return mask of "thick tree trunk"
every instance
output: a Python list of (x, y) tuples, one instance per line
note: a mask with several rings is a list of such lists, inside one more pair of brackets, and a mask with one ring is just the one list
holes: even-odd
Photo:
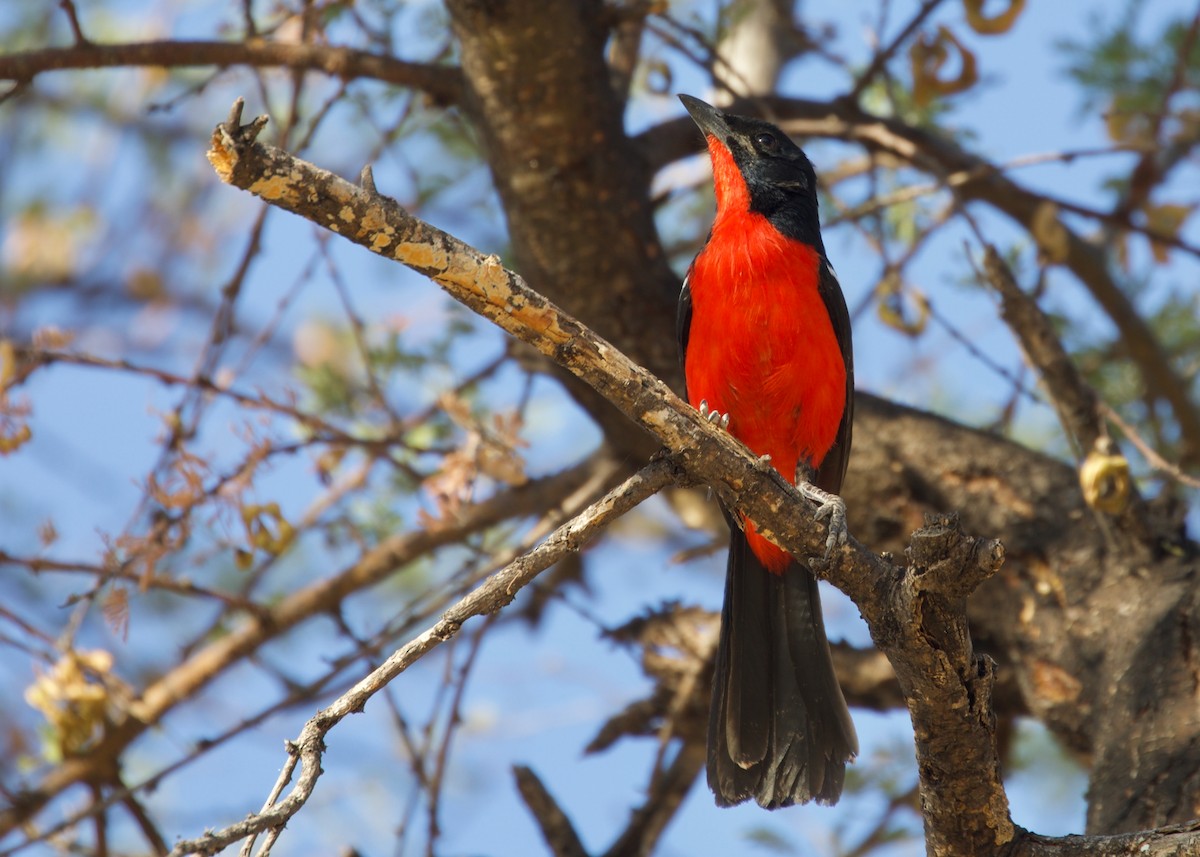
[[(1195, 592), (1196, 553), (1164, 511), (1136, 502), (1120, 519), (1106, 518), (1085, 506), (1072, 468), (992, 436), (863, 396), (860, 404), (846, 495), (854, 534), (878, 550), (900, 548), (928, 511), (959, 511), (966, 531), (1004, 540), (1009, 556), (1003, 572), (971, 601), (975, 642), (998, 660), (1000, 676), (1019, 687), (1024, 707), (1092, 765), (1088, 827), (1093, 833), (1131, 830), (1189, 818), (1200, 812), (1200, 670), (1193, 640), (1200, 623)], [(676, 282), (656, 236), (647, 191), (650, 177), (644, 154), (623, 132), (621, 98), (611, 90), (604, 61), (605, 7), (597, 2), (542, 3), (535, 0), (449, 0), (472, 115), (480, 130), (509, 222), (516, 266), (534, 286), (678, 388), (673, 322)], [(640, 434), (597, 404), (593, 409), (615, 446), (644, 451)]]

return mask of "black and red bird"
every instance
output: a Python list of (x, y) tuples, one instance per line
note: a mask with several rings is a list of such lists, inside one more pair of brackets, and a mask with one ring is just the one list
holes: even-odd
[[(853, 378), (850, 320), (844, 298), (826, 256), (819, 225), (815, 172), (804, 152), (776, 127), (762, 120), (724, 113), (685, 94), (680, 99), (704, 135), (712, 162), (717, 210), (708, 240), (690, 267), (680, 298), (677, 325), (689, 402), (760, 456), (768, 456), (779, 473), (819, 506), (817, 516), (830, 518), (830, 546), (845, 540), (845, 509), (839, 496), (852, 440)], [(854, 727), (833, 669), (815, 578), (805, 566), (759, 534), (750, 520), (727, 510), (731, 539), (708, 734), (708, 781), (719, 805), (734, 805), (753, 798), (766, 809), (814, 800), (833, 804), (842, 792), (846, 763), (858, 752)]]

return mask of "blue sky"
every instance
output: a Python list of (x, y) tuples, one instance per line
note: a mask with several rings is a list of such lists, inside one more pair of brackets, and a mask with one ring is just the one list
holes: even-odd
[[(669, 553), (706, 536), (684, 532), (657, 500), (587, 554), (592, 591), (570, 590), (565, 598), (580, 609), (556, 609), (537, 632), (508, 626), (486, 642), (463, 708), (468, 724), (456, 743), (443, 817), (443, 854), (521, 855), (538, 852), (538, 836), (512, 785), (510, 765), (528, 764), (541, 774), (592, 849), (605, 848), (637, 802), (655, 749), (650, 741), (625, 741), (613, 752), (585, 759), (580, 753), (605, 716), (648, 689), (635, 659), (599, 637), (599, 625), (612, 626), (672, 598), (719, 606), (722, 556), (672, 566)], [(153, 382), (92, 370), (61, 367), (40, 373), (30, 388), (35, 440), (18, 455), (0, 459), (0, 547), (22, 554), (36, 549), (35, 527), (51, 515), (61, 535), (53, 555), (95, 560), (103, 532), (118, 532), (129, 522), (166, 413), (180, 394)], [(1080, 95), (1065, 77), (1057, 40), (1088, 37), (1078, 4), (1033, 2), (1009, 36), (974, 39), (985, 83), (957, 104), (952, 121), (975, 134), (977, 151), (1000, 162), (1031, 153), (1102, 146), (1108, 142), (1100, 119), (1080, 112)], [(295, 854), (322, 853), (348, 843), (371, 855), (393, 852), (395, 824), (412, 783), (389, 731), (388, 711), (377, 701), (331, 734), (325, 774), (309, 807), (289, 825), (283, 845)], [(871, 318), (856, 331), (857, 378), (862, 388), (976, 423), (992, 417), (1006, 384), (939, 329), (913, 341)], [(209, 754), (148, 797), (148, 804), (169, 814), (183, 837), (234, 820), (260, 805), (283, 759), (282, 741), (296, 735), (309, 710), (272, 718), (245, 739)], [(837, 810), (811, 806), (767, 815), (753, 806), (718, 812), (698, 785), (666, 834), (660, 855), (770, 853), (751, 839), (776, 836), (802, 854), (827, 854), (834, 830), (853, 838), (882, 808), (875, 794), (847, 798)], [(0, 225), (22, 193), (50, 184), (63, 199), (103, 184), (102, 215), (119, 231), (122, 207), (144, 195), (143, 150), (84, 121), (71, 142), (17, 152), (19, 174), (0, 196)], [(446, 300), (430, 282), (335, 240), (329, 246), (363, 316), (375, 320), (402, 311), (415, 342), (446, 317)], [(984, 296), (950, 283), (961, 269), (963, 231), (954, 229), (921, 255), (911, 272), (916, 283), (994, 362), (1015, 369), (1020, 355)], [(247, 672), (225, 676), (194, 706), (178, 712), (134, 749), (127, 773), (130, 781), (151, 772), (194, 740), (262, 705), (275, 691)], [(1079, 832), (1083, 822), (1083, 777), (1058, 758), (1030, 724), (1028, 767), (1013, 776), (1010, 793), (1016, 822), (1044, 834)], [(297, 219), (274, 214), (266, 234), (264, 256), (238, 313), (250, 325), (270, 317), (310, 260), (315, 230)], [(597, 433), (548, 383), (537, 384), (528, 429), (530, 468), (541, 473), (566, 465), (595, 445)], [(211, 614), (167, 612), (136, 604), (129, 638), (122, 641), (97, 616), (85, 623), (79, 642), (130, 655), (128, 663), (168, 663), (182, 631), (203, 629)], [(503, 225), (493, 204), (463, 212), (487, 177), (476, 169), (424, 216), (488, 251), (502, 247)], [(268, 647), (264, 657), (304, 678), (347, 645), (329, 623), (319, 622)], [(164, 21), (144, 23), (144, 4), (130, 2), (95, 26), (110, 38), (164, 25), (178, 37), (204, 37), (212, 31), (212, 4), (188, 3)], [(898, 778), (912, 777), (907, 716), (855, 712), (865, 759), (893, 759)], [(1021, 170), (1018, 180), (1072, 199), (1101, 205), (1102, 160)], [(828, 250), (852, 306), (874, 285), (878, 266), (848, 229), (827, 235)], [(291, 516), (302, 511), (314, 492), (311, 461), (301, 458), (281, 461), (256, 489)], [(420, 716), (441, 676), (446, 657), (441, 651), (399, 679), (393, 690), (413, 716)], [(841, 3), (836, 50), (850, 57), (867, 57), (865, 29), (875, 21), (875, 2)], [(822, 98), (845, 89), (846, 81), (808, 60), (787, 70), (781, 89), (788, 94)], [(214, 183), (189, 216), (246, 223), (258, 202)], [(144, 315), (135, 321), (174, 339), (173, 368), (189, 369), (206, 329)], [(336, 293), (325, 282), (305, 289), (285, 317), (285, 332), (308, 319), (340, 316)], [(223, 78), (213, 115), (152, 114), (147, 121), (205, 129), (220, 119), (234, 93), (255, 97), (247, 78)], [(36, 613), (46, 629), (59, 629), (67, 613), (60, 605), (83, 581), (41, 578)], [(402, 197), (420, 148), (385, 154), (375, 169), (380, 190)], [(217, 404), (199, 444), (219, 458), (229, 458), (240, 417)], [(867, 636), (852, 604), (826, 589), (826, 616), (833, 636), (864, 644)], [(501, 335), (482, 326), (456, 354), (453, 370), (463, 375), (502, 349)], [(1062, 275), (1054, 277), (1048, 302), (1105, 329), (1080, 287)], [(358, 171), (352, 155), (370, 149), (320, 137), (309, 158), (347, 175)], [(366, 626), (397, 610), (399, 586), (352, 600), (351, 617)], [(1045, 407), (1023, 405), (1021, 433), (1058, 444), (1053, 416)], [(218, 247), (196, 281), (215, 290), (230, 272), (240, 245)], [(630, 117), (631, 128), (683, 112), (673, 96), (648, 97)], [(315, 546), (281, 564), (278, 580), (324, 574)], [(12, 699), (30, 682), (29, 664), (0, 657), (0, 686)], [(22, 327), (55, 322), (63, 307), (52, 300), (18, 318)], [(26, 602), (29, 584), (12, 568), (0, 570), (0, 591)], [(142, 107), (124, 72), (102, 72), (131, 111)], [(123, 346), (98, 323), (81, 344), (103, 353)], [(409, 407), (437, 396), (437, 388), (424, 382), (398, 385)], [(496, 400), (514, 400), (519, 377), (509, 372), (488, 388)], [(1147, 2), (1145, 28), (1190, 3)], [(179, 170), (203, 175), (206, 129)], [(818, 143), (809, 147), (819, 169), (830, 166), (845, 150)], [(1162, 282), (1195, 281), (1195, 261), (1178, 261)], [(123, 260), (97, 245), (89, 249), (99, 269), (118, 271)], [(982, 218), (1002, 244), (1018, 235), (1001, 217)], [(703, 95), (704, 81), (683, 75), (677, 88)], [(1091, 3), (1102, 17), (1116, 15), (1124, 3)], [(880, 853), (923, 854), (910, 842)], [(674, 534), (669, 550), (655, 537), (666, 527)], [(259, 380), (282, 385), (289, 379), (268, 371)], [(47, 83), (70, 90), (73, 81), (62, 75)], [(692, 4), (698, 16), (711, 15), (709, 4)], [(37, 722), (33, 711), (22, 711), (24, 726)], [(953, 3), (945, 21), (960, 22)], [(246, 686), (262, 696), (243, 700)]]

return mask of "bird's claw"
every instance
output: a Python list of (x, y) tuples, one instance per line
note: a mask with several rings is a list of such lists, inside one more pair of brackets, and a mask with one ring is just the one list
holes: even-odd
[(729, 413), (723, 414), (715, 410), (710, 410), (707, 400), (701, 400), (698, 409), (701, 417), (711, 424), (715, 425), (723, 429), (728, 429), (730, 418)]
[(839, 496), (825, 491), (807, 482), (800, 482), (797, 486), (803, 496), (810, 500), (819, 504), (814, 516), (818, 520), (828, 519), (827, 527), (828, 531), (825, 548), (825, 558), (829, 558), (834, 550), (846, 544), (848, 540), (848, 529), (846, 521), (846, 508), (844, 500)]

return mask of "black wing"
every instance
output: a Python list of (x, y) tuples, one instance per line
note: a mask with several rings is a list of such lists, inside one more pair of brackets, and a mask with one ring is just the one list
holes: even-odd
[(816, 477), (817, 486), (832, 493), (840, 493), (849, 458), (852, 436), (854, 397), (853, 351), (850, 318), (845, 299), (835, 275), (827, 260), (822, 259), (819, 275), (818, 290), (830, 318), (846, 369), (846, 404), (835, 442), (823, 461)]

